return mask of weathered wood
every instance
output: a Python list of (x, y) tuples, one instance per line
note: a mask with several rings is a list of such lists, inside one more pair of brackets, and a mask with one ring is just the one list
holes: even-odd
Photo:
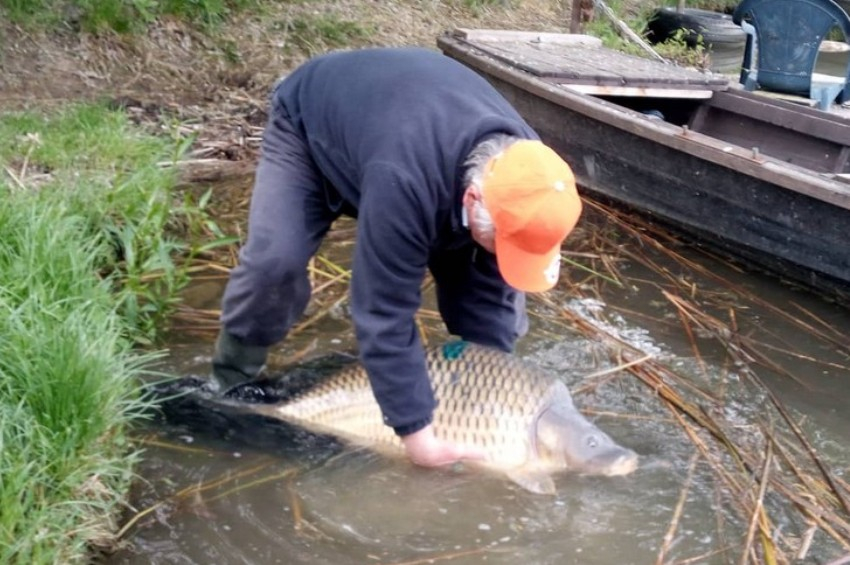
[(464, 42), (509, 65), (540, 77), (563, 79), (571, 84), (589, 84), (613, 86), (692, 88), (722, 90), (728, 88), (729, 81), (726, 77), (670, 65), (662, 65), (647, 59), (614, 51), (598, 46), (590, 47), (580, 43), (571, 45), (510, 39), (506, 35), (504, 39), (492, 40), (483, 35), (484, 39), (463, 39)]
[(846, 120), (816, 109), (799, 107), (764, 98), (760, 95), (740, 90), (730, 90), (713, 97), (706, 105), (732, 113), (740, 114), (762, 123), (772, 124), (798, 133), (804, 136), (820, 138), (841, 145), (850, 145), (850, 123)]
[(581, 16), (581, 6), (582, 0), (572, 0), (570, 13), (571, 17), (570, 28), (570, 32), (574, 34), (580, 33), (582, 31)]
[(592, 47), (601, 47), (602, 43), (601, 39), (590, 35), (543, 32), (530, 32), (505, 30), (455, 28), (453, 34), (456, 38), (477, 42), (481, 41), (488, 42), (521, 42), (533, 44), (538, 43)]
[(812, 108), (818, 106), (818, 101), (807, 97), (786, 93), (758, 90), (753, 92), (759, 96), (780, 100), (784, 100), (790, 102)]

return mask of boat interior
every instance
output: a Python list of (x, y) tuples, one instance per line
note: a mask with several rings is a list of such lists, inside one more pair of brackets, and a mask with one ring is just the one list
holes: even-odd
[(723, 91), (714, 91), (709, 98), (699, 99), (690, 98), (596, 95), (601, 99), (665, 121), (731, 144), (820, 173), (833, 174), (847, 174), (850, 169), (850, 119), (790, 102), (768, 98), (736, 88)]

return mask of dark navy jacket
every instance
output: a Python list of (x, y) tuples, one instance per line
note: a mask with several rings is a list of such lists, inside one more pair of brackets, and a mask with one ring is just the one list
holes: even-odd
[(411, 48), (387, 48), (328, 54), (311, 60), (289, 75), (277, 88), (275, 94), (286, 109), (294, 128), (303, 136), (319, 169), (335, 189), (334, 197), (359, 217), (351, 288), (353, 317), (361, 356), (386, 423), (404, 436), (429, 424), (435, 403), (414, 318), (421, 301), (420, 291), (431, 253), (471, 243), (468, 232), (460, 224), (464, 161), (476, 143), (498, 132), (536, 140), (537, 135), (493, 87), (470, 69), (434, 51)]

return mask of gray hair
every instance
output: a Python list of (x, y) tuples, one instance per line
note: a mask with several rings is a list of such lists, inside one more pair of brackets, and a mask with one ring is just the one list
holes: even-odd
[(514, 143), (520, 139), (517, 137), (505, 134), (496, 134), (477, 144), (472, 150), (464, 162), (466, 169), (464, 177), (465, 182), (465, 186), (474, 185), (480, 190), (482, 187), (482, 181), (485, 168), (489, 161), (494, 157), (501, 153)]
[[(496, 134), (477, 144), (470, 153), (465, 162), (466, 169), (464, 177), (466, 187), (473, 186), (481, 192), (483, 185), (483, 177), (485, 169), (490, 160), (501, 153), (514, 143), (520, 138), (505, 134)], [(490, 214), (486, 208), (480, 201), (477, 201), (472, 210), (471, 228), (474, 224), (474, 237), (482, 245), (492, 251), (494, 247), (494, 240), (495, 228)]]

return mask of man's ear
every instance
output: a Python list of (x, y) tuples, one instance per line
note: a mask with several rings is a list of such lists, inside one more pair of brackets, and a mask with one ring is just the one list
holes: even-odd
[(472, 203), (481, 199), (480, 195), (476, 189), (474, 185), (470, 184), (466, 188), (464, 193), (462, 202), (465, 207), (467, 207), (472, 204)]

